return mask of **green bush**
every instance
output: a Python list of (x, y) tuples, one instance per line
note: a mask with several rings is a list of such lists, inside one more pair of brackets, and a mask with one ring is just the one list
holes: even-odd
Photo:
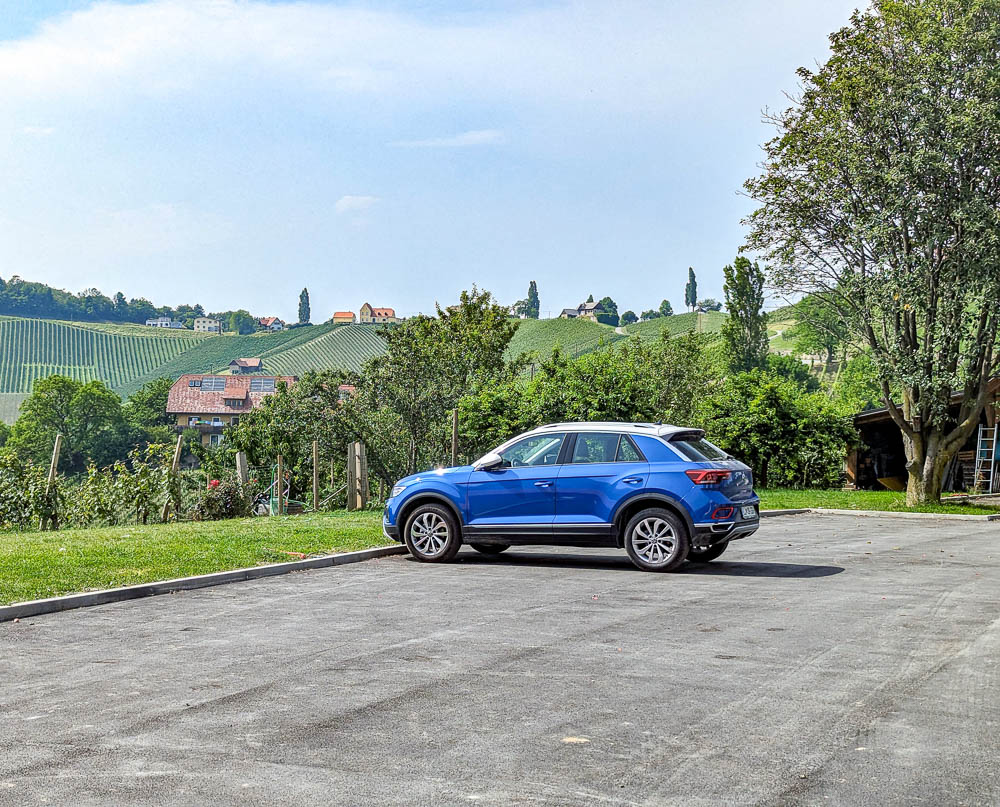
[(252, 515), (252, 505), (258, 488), (251, 483), (243, 484), (235, 477), (226, 478), (210, 480), (206, 489), (202, 490), (192, 514), (194, 520), (216, 520), (245, 517)]

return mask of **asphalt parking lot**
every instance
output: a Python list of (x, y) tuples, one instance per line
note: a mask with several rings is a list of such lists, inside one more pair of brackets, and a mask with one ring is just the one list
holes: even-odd
[(721, 560), (666, 576), (637, 572), (622, 555), (598, 550), (522, 550), (491, 560), (464, 549), (455, 564), (431, 567), (400, 557), (39, 617), (0, 625), (0, 805), (68, 804), (359, 805), (536, 804), (567, 805), (867, 804), (990, 805), (1000, 803), (996, 766), (1000, 748), (1000, 523), (812, 515), (768, 519), (758, 534), (733, 546)]

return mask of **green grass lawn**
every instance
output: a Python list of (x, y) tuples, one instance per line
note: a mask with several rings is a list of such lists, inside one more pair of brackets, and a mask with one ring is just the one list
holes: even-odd
[(761, 510), (812, 508), (822, 508), (856, 510), (928, 512), (934, 513), (989, 514), (1000, 513), (1000, 508), (973, 504), (948, 503), (937, 505), (926, 505), (913, 508), (905, 507), (905, 493), (889, 491), (867, 491), (770, 489), (757, 491), (761, 497)]
[(73, 530), (0, 534), (0, 605), (78, 592), (111, 588), (297, 559), (286, 551), (310, 555), (350, 551), (393, 543), (381, 533), (381, 513), (375, 511), (353, 512), (343, 511), (295, 516)]

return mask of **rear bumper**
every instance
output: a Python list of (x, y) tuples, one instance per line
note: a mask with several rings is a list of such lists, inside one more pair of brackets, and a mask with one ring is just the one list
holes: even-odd
[(695, 524), (694, 544), (702, 546), (709, 546), (726, 541), (741, 539), (750, 536), (759, 529), (760, 523), (759, 518), (736, 521), (701, 523)]

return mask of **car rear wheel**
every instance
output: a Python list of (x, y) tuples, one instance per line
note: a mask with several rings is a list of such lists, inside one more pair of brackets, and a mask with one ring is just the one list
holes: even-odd
[(663, 508), (652, 508), (641, 511), (631, 518), (626, 526), (625, 537), (625, 547), (629, 557), (635, 566), (646, 571), (672, 571), (683, 563), (688, 554), (690, 545), (687, 529), (680, 519), (673, 513)]
[(693, 562), (708, 562), (717, 558), (723, 554), (728, 547), (730, 541), (726, 540), (703, 549), (692, 547), (688, 553), (687, 560)]
[(443, 506), (435, 504), (425, 504), (417, 507), (407, 518), (404, 533), (404, 539), (407, 547), (412, 555), (421, 562), (446, 562), (453, 559), (461, 546), (461, 539), (458, 525), (452, 513)]
[(474, 543), (469, 545), (475, 550), (485, 555), (497, 555), (509, 549), (509, 545), (501, 544), (488, 544)]

